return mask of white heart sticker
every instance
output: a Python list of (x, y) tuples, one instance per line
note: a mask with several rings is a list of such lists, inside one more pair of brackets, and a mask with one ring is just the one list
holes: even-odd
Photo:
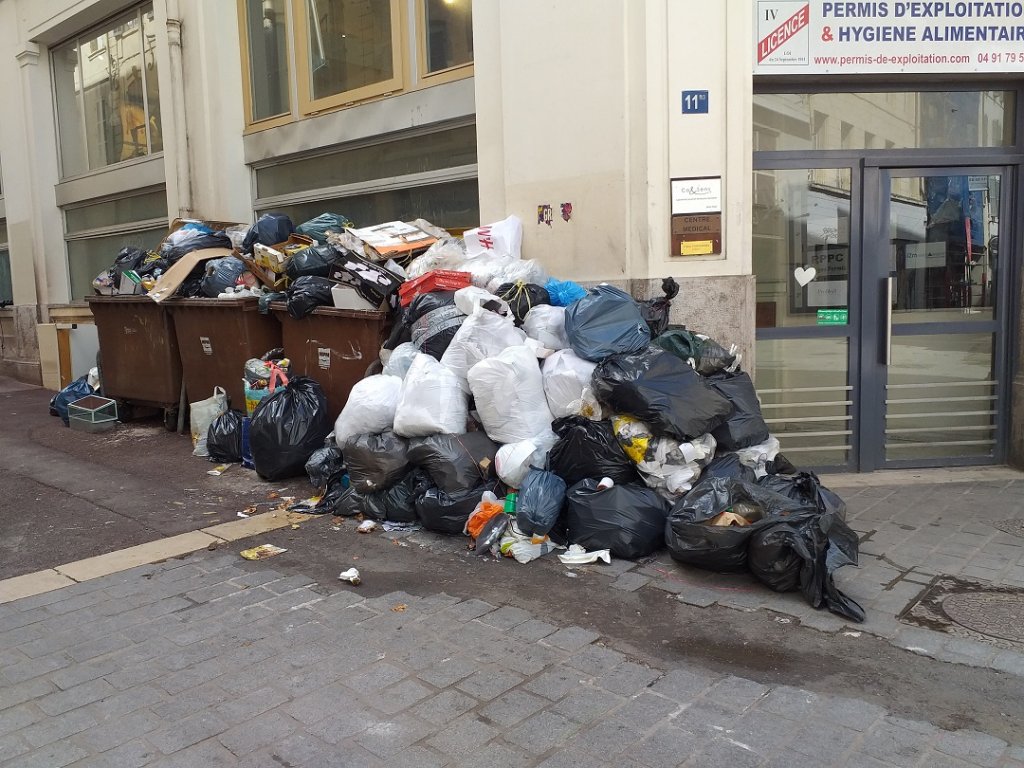
[(794, 276), (799, 286), (804, 287), (816, 278), (816, 269), (813, 267), (803, 268), (805, 267), (797, 267), (794, 271)]

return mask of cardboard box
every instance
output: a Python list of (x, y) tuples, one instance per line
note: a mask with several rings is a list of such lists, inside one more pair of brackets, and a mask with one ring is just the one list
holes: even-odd
[(210, 248), (208, 249), (201, 249), (188, 253), (161, 275), (153, 289), (149, 292), (148, 296), (158, 303), (172, 296), (196, 266), (201, 263), (208, 260), (233, 255), (233, 250), (226, 248)]
[(388, 309), (387, 302), (382, 302), (379, 306), (375, 306), (361, 296), (353, 286), (345, 284), (337, 284), (332, 289), (333, 306), (342, 309), (372, 311), (385, 311)]
[(363, 242), (365, 256), (375, 261), (385, 261), (389, 258), (399, 260), (424, 251), (436, 242), (437, 238), (425, 232), (414, 225), (399, 221), (395, 221), (364, 228), (348, 228), (347, 231)]

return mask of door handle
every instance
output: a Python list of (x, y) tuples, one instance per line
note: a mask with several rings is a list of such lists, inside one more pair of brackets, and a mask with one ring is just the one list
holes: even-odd
[(883, 344), (884, 352), (884, 356), (883, 363), (887, 366), (891, 365), (892, 349), (892, 330), (893, 326), (892, 307), (895, 275), (891, 275), (884, 279), (884, 284), (885, 304), (883, 329), (885, 336)]

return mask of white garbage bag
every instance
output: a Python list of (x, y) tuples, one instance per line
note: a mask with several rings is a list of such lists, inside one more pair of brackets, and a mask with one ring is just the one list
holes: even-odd
[(472, 285), (482, 289), (487, 289), (488, 285), (510, 265), (515, 261), (511, 256), (498, 255), (491, 252), (485, 252), (469, 258), (460, 266), (460, 271), (469, 273)]
[(465, 432), (468, 418), (468, 397), (462, 389), (459, 378), (430, 355), (420, 353), (413, 362), (402, 384), (401, 394), (394, 420), (394, 432), (403, 437), (423, 437), (435, 434), (461, 434)]
[(543, 385), (549, 407), (555, 418), (577, 415), (582, 415), (595, 420), (602, 419), (602, 409), (593, 392), (591, 382), (596, 364), (578, 357), (570, 348), (557, 351), (545, 360), (543, 368)]
[(385, 375), (396, 376), (403, 379), (415, 358), (419, 353), (415, 345), (411, 342), (406, 342), (397, 346), (390, 354), (383, 367), (383, 372)]
[(479, 362), (469, 370), (468, 381), (476, 402), (477, 410), (486, 432), (491, 439), (500, 443), (511, 443), (536, 437), (549, 431), (553, 419), (544, 394), (542, 377), (535, 354), (526, 346), (511, 346), (496, 356)]
[(464, 321), (441, 358), (441, 363), (459, 378), (463, 391), (469, 393), (468, 372), (472, 367), (483, 360), (496, 356), (508, 347), (523, 345), (526, 340), (526, 334), (520, 329), (515, 327), (512, 315), (502, 316), (478, 306), (471, 316)]
[(527, 283), (543, 286), (550, 277), (539, 261), (517, 259), (508, 263), (492, 276), (486, 287), (489, 291), (496, 292), (500, 286), (511, 283)]
[(508, 303), (485, 289), (473, 285), (457, 290), (454, 295), (455, 306), (466, 315), (472, 315), (475, 309), (486, 304), (496, 305), (498, 314), (508, 315), (510, 310)]
[(191, 435), (194, 448), (192, 456), (201, 457), (209, 457), (209, 452), (207, 446), (207, 437), (209, 429), (214, 420), (228, 411), (228, 398), (225, 390), (219, 386), (214, 388), (211, 397), (190, 404), (190, 415)]
[(352, 387), (347, 401), (335, 423), (335, 440), (340, 449), (349, 438), (364, 434), (376, 434), (392, 429), (401, 391), (402, 379), (397, 376), (383, 374), (370, 376), (359, 381)]
[(471, 257), (490, 251), (496, 255), (520, 259), (523, 229), (521, 220), (516, 215), (511, 215), (504, 220), (464, 232), (464, 238), (467, 254)]
[(546, 466), (547, 456), (559, 437), (550, 431), (535, 438), (505, 445), (498, 450), (495, 460), (495, 468), (500, 479), (511, 488), (519, 488), (531, 466), (542, 467)]
[(776, 437), (770, 435), (767, 440), (759, 444), (745, 448), (736, 451), (740, 463), (754, 470), (755, 476), (759, 479), (767, 475), (766, 463), (774, 460), (780, 451), (780, 443)]
[(537, 305), (528, 311), (523, 321), (523, 329), (528, 336), (540, 342), (545, 348), (555, 351), (569, 348), (568, 338), (565, 332), (565, 308), (548, 305)]

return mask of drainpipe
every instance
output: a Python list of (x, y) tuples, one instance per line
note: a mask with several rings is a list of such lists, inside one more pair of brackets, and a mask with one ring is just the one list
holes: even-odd
[(185, 86), (182, 43), (182, 26), (178, 0), (166, 0), (168, 50), (170, 63), (171, 102), (174, 127), (174, 164), (178, 203), (178, 218), (190, 218), (193, 214), (193, 201), (186, 113)]

